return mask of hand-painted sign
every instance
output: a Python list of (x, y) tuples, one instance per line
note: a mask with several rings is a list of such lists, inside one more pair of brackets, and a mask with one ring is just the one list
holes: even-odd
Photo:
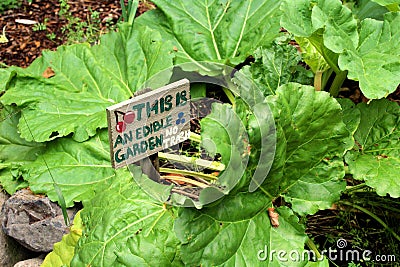
[(119, 168), (135, 162), (188, 139), (190, 135), (190, 89), (189, 80), (184, 79), (112, 106), (107, 109), (111, 158), (113, 168)]

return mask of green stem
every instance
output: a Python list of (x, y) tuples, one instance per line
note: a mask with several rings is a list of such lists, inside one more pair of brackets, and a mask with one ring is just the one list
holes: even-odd
[(138, 0), (129, 0), (129, 6), (128, 13), (129, 11), (128, 18), (128, 22), (131, 26), (132, 25), (135, 17), (138, 5)]
[(190, 135), (189, 139), (192, 141), (199, 143), (201, 143), (201, 135), (191, 132), (190, 131)]
[(124, 21), (127, 21), (127, 17), (126, 4), (125, 6), (124, 0), (120, 0), (121, 13)]
[(347, 76), (347, 71), (341, 71), (338, 73), (337, 71), (335, 77), (330, 89), (330, 93), (333, 97), (337, 97), (339, 93), (340, 89), (343, 84), (343, 83)]
[(6, 168), (10, 166), (10, 164), (0, 163), (0, 170)]
[(222, 88), (227, 97), (233, 106), (235, 103), (235, 97), (230, 90), (224, 87)]
[(348, 166), (344, 166), (345, 174), (346, 175), (351, 175), (352, 173), (350, 171)]
[(367, 200), (366, 203), (367, 204), (372, 206), (377, 207), (388, 210), (392, 211), (397, 214), (400, 214), (400, 210), (393, 207), (389, 206), (391, 204), (380, 204), (382, 203)]
[(193, 180), (185, 177), (177, 176), (159, 176), (163, 179), (167, 179), (173, 181), (183, 182), (187, 184), (191, 184), (197, 186), (201, 188), (205, 188), (210, 186), (209, 185)]
[(322, 77), (323, 73), (322, 71), (318, 71), (315, 73), (314, 82), (314, 86), (316, 91), (321, 91), (322, 89)]
[(329, 79), (334, 71), (332, 68), (328, 68), (330, 69), (324, 71), (322, 75), (321, 86), (321, 91), (325, 91), (325, 88), (329, 80)]
[(359, 184), (354, 186), (346, 186), (345, 194), (346, 192), (347, 194), (355, 191), (359, 191), (361, 189), (368, 188), (368, 187), (365, 183), (361, 183), (363, 184)]
[(164, 159), (176, 162), (190, 164), (208, 169), (221, 172), (221, 171), (225, 170), (225, 165), (219, 162), (214, 161), (210, 161), (193, 157), (188, 157), (183, 155), (171, 154), (160, 152), (158, 152), (158, 157)]
[(317, 258), (318, 261), (321, 257), (321, 255), (318, 249), (313, 241), (309, 238), (307, 238), (306, 244), (315, 254)]
[(376, 215), (368, 210), (356, 204), (345, 201), (339, 201), (339, 204), (343, 204), (349, 206), (350, 206), (363, 212), (368, 215), (374, 219), (379, 223), (389, 232), (399, 241), (400, 241), (400, 236), (393, 231), (385, 222)]
[(206, 174), (192, 171), (175, 169), (169, 168), (160, 168), (159, 172), (162, 173), (170, 173), (175, 174), (188, 175), (202, 178), (203, 179), (210, 181), (214, 181), (218, 179), (217, 177), (209, 174)]

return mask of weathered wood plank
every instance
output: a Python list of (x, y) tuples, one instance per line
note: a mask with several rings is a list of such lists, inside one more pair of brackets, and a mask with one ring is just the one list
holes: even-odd
[(109, 131), (111, 161), (113, 168), (119, 168), (138, 161), (171, 146), (184, 141), (189, 138), (190, 132), (190, 85), (189, 80), (184, 79), (155, 90), (137, 96), (131, 99), (112, 106), (107, 109), (107, 115)]

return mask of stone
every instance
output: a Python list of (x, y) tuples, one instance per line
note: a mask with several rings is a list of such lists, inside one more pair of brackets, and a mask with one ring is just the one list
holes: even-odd
[(14, 267), (41, 267), (39, 266), (43, 263), (43, 259), (39, 258), (32, 258), (34, 259), (30, 259), (22, 261), (21, 261), (15, 264)]
[[(69, 233), (69, 228), (65, 225), (61, 209), (57, 204), (50, 201), (47, 196), (35, 195), (28, 189), (23, 189), (18, 191), (5, 202), (2, 211), (2, 215), (4, 216), (4, 220), (2, 224), (3, 230), (8, 236), (12, 237), (16, 240), (23, 246), (28, 249), (35, 252), (50, 252), (53, 248), (54, 243), (61, 241), (63, 235)], [(67, 211), (71, 221), (77, 209), (72, 209)]]
[[(19, 244), (13, 239), (4, 234), (0, 228), (0, 266), (5, 267), (12, 267), (17, 262), (27, 258), (30, 252)], [(4, 203), (9, 197), (3, 190), (0, 185), (0, 210)], [(0, 226), (3, 218), (0, 213)]]

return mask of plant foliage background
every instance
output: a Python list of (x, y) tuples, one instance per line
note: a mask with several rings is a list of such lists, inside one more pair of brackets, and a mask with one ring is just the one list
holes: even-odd
[[(338, 201), (346, 188), (345, 169), (356, 179), (362, 181), (379, 195), (396, 198), (400, 196), (399, 182), (399, 105), (384, 98), (397, 89), (400, 82), (400, 26), (399, 1), (367, 1), (371, 4), (384, 6), (370, 18), (361, 4), (352, 10), (338, 0), (321, 0), (183, 1), (153, 0), (158, 9), (147, 12), (134, 20), (133, 24), (121, 23), (117, 31), (102, 36), (99, 45), (79, 44), (59, 47), (55, 52), (46, 52), (26, 69), (12, 67), (0, 70), (1, 109), (0, 156), (0, 183), (9, 194), (28, 186), (36, 193), (44, 193), (54, 201), (60, 200), (54, 183), (61, 189), (67, 208), (81, 201), (84, 206), (71, 231), (45, 260), (43, 266), (181, 266), (286, 266), (284, 262), (259, 262), (256, 252), (268, 243), (270, 249), (303, 251), (307, 238), (303, 217), (329, 207)], [(248, 164), (239, 185), (218, 203), (201, 209), (172, 207), (152, 199), (138, 187), (127, 169), (113, 170), (109, 161), (108, 140), (105, 108), (129, 98), (155, 73), (181, 63), (193, 62), (199, 74), (207, 71), (197, 61), (210, 61), (235, 66), (245, 61), (251, 55), (255, 61), (242, 68), (236, 81), (240, 90), (250, 90), (240, 76), (245, 75), (262, 90), (262, 95), (253, 99), (253, 110), (237, 98), (233, 104), (219, 104), (214, 106), (211, 114), (201, 121), (202, 135), (217, 140), (230, 140), (221, 130), (225, 114), (235, 113), (245, 125), (251, 147)], [(275, 120), (277, 140), (275, 156), (269, 175), (259, 189), (250, 194), (247, 189), (259, 161), (261, 140), (260, 131), (266, 122), (254, 123), (254, 113), (270, 108)], [(345, 79), (357, 81), (368, 102), (357, 104), (335, 98)], [(286, 203), (278, 208), (280, 226), (274, 229), (270, 224), (267, 209), (274, 206), (277, 200)], [(224, 160), (236, 142), (215, 142)], [(288, 42), (294, 38), (300, 46), (301, 53)], [(52, 70), (55, 76), (43, 77), (45, 70)], [(134, 169), (133, 175), (142, 176), (140, 169)], [(159, 85), (168, 83), (170, 77), (166, 77)], [(311, 264), (304, 261), (289, 266)], [(306, 62), (310, 69), (304, 68), (301, 62)]]

